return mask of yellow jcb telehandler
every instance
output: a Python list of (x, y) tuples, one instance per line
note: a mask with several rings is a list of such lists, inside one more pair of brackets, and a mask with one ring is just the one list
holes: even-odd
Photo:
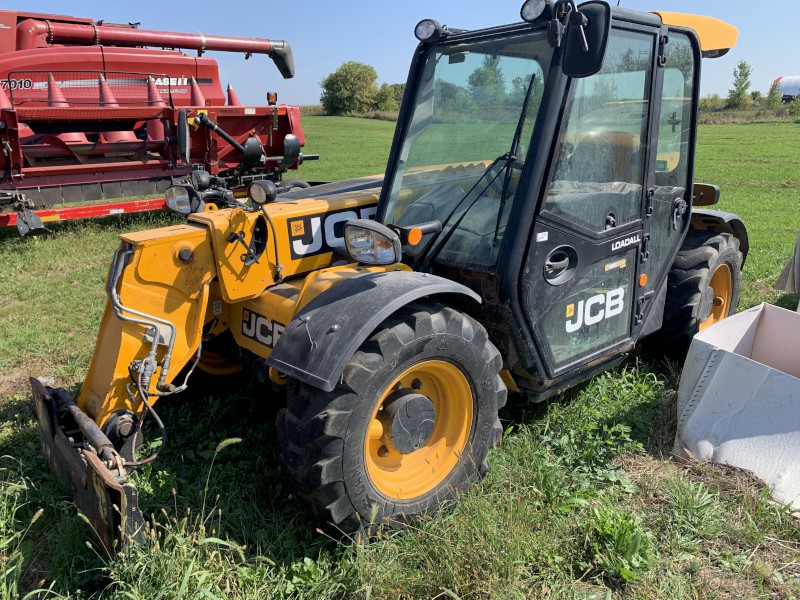
[(129, 473), (158, 456), (135, 457), (144, 418), (153, 419), (166, 442), (166, 426), (156, 414), (156, 400), (186, 389), (195, 368), (217, 375), (237, 373), (245, 366), (287, 387), (287, 406), (279, 411), (276, 426), (285, 470), (316, 516), (346, 532), (369, 532), (374, 525), (400, 522), (454, 497), (485, 474), (487, 453), (502, 435), (498, 413), (510, 389), (540, 401), (621, 361), (643, 337), (658, 333), (662, 343), (678, 345), (735, 310), (748, 241), (744, 224), (736, 215), (696, 207), (716, 203), (720, 189), (692, 182), (701, 57), (721, 56), (736, 43), (737, 29), (715, 19), (671, 13), (642, 13), (600, 2), (529, 0), (522, 7), (523, 22), (477, 31), (446, 29), (433, 20), (420, 21), (415, 32), (420, 42), (413, 59), (385, 176), (348, 181), (280, 194), (269, 180), (253, 180), (245, 202), (202, 175), (167, 192), (169, 207), (188, 216), (186, 224), (122, 235), (106, 281), (108, 298), (91, 366), (78, 398), (32, 379), (43, 449), (52, 470), (70, 485), (76, 501), (109, 552), (144, 526)]

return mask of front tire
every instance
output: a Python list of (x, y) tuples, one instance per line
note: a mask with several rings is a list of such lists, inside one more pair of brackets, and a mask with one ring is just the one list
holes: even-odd
[(444, 501), (451, 500), (486, 473), (488, 449), (499, 441), (502, 429), (496, 412), (505, 404), (507, 391), (499, 375), (502, 364), (501, 356), (489, 339), (483, 327), (466, 315), (439, 304), (411, 304), (392, 316), (362, 345), (349, 362), (336, 388), (331, 393), (297, 382), (290, 382), (287, 407), (278, 414), (277, 423), (283, 466), (316, 515), (347, 534), (371, 533), (376, 525), (403, 523), (408, 517), (430, 511)]
[(686, 350), (694, 335), (734, 313), (738, 305), (742, 271), (743, 255), (739, 248), (739, 240), (731, 234), (708, 231), (690, 231), (677, 255), (669, 276), (662, 337), (676, 348)]

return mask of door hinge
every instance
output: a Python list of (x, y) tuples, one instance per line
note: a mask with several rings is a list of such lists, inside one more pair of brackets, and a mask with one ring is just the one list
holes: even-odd
[(643, 236), (641, 245), (640, 256), (640, 262), (642, 263), (646, 262), (649, 258), (649, 244), (651, 235), (652, 234), (648, 233)]
[(655, 191), (654, 188), (649, 188), (645, 195), (645, 214), (646, 218), (652, 217), (654, 208), (653, 207)]
[(665, 48), (669, 41), (669, 35), (662, 35), (659, 39), (658, 62), (658, 67), (665, 67), (667, 62), (666, 53), (665, 55), (666, 48)]
[(645, 307), (650, 300), (655, 294), (655, 291), (651, 291), (644, 294), (638, 298), (637, 303), (636, 311), (634, 321), (634, 325), (638, 326), (642, 324), (644, 320)]

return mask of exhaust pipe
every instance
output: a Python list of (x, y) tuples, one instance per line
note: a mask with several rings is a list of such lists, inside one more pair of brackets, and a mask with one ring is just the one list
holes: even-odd
[(250, 38), (240, 38), (223, 36), (160, 31), (91, 24), (78, 24), (26, 19), (17, 26), (18, 36), (18, 45), (20, 50), (36, 48), (57, 44), (101, 45), (133, 47), (142, 46), (196, 50), (201, 53), (207, 51), (239, 52), (246, 55), (263, 54), (269, 56), (285, 79), (293, 78), (295, 70), (291, 46), (287, 41)]

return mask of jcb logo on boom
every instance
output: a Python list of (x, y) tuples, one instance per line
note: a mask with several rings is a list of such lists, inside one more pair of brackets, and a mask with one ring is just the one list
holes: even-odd
[(566, 332), (571, 333), (575, 332), (585, 325), (590, 326), (623, 313), (624, 307), (624, 288), (618, 288), (611, 291), (593, 296), (587, 300), (579, 301), (576, 309), (575, 304), (568, 304), (566, 311)]
[(330, 252), (332, 249), (346, 246), (343, 235), (344, 224), (348, 221), (358, 219), (373, 219), (377, 211), (377, 207), (374, 205), (365, 207), (328, 212), (289, 220), (288, 225), (292, 260)]
[(242, 320), (242, 334), (246, 337), (255, 341), (269, 348), (274, 348), (283, 332), (285, 328), (284, 324), (271, 320), (257, 313), (248, 310), (244, 310)]

